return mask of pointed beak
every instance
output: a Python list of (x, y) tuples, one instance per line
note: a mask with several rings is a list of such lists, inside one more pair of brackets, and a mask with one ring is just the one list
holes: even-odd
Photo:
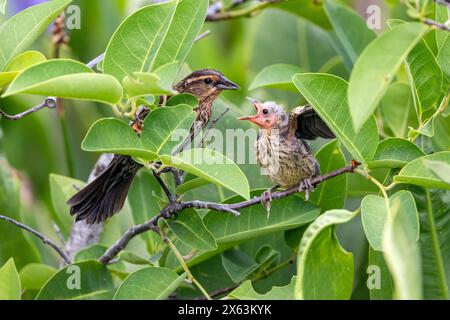
[(258, 125), (259, 125), (263, 124), (262, 119), (262, 117), (260, 111), (263, 107), (263, 104), (257, 100), (249, 97), (246, 98), (254, 105), (254, 106), (257, 112), (257, 114), (253, 116), (248, 116), (237, 118), (240, 120), (245, 120), (250, 121)]
[(217, 88), (221, 90), (239, 90), (240, 88), (240, 87), (228, 79), (224, 76), (221, 76), (220, 82), (216, 85)]

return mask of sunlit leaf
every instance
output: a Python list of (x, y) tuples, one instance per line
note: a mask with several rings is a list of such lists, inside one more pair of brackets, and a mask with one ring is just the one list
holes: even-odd
[(11, 257), (4, 265), (0, 267), (0, 300), (21, 300), (21, 284), (19, 276), (13, 259)]

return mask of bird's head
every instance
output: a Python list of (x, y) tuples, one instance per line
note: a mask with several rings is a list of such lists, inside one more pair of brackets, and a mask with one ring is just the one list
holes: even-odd
[(257, 114), (253, 116), (247, 116), (239, 118), (239, 120), (245, 120), (253, 122), (261, 128), (266, 129), (281, 129), (288, 124), (288, 117), (284, 110), (282, 106), (270, 101), (268, 102), (262, 103), (255, 99), (251, 98), (246, 98), (251, 101), (256, 109)]
[(180, 93), (186, 93), (190, 94), (194, 96), (201, 102), (207, 100), (213, 100), (224, 90), (238, 90), (240, 87), (228, 79), (221, 73), (218, 71), (210, 69), (204, 69), (193, 72), (177, 84), (174, 88), (176, 90)]

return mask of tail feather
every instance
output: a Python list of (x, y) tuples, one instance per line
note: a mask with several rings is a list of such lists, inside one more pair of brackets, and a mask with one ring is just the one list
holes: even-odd
[(68, 205), (71, 206), (70, 213), (76, 216), (76, 221), (85, 220), (88, 224), (92, 224), (102, 222), (109, 218), (122, 209), (133, 179), (137, 172), (142, 166), (134, 161), (130, 156), (116, 155), (106, 169), (93, 181), (68, 200)]

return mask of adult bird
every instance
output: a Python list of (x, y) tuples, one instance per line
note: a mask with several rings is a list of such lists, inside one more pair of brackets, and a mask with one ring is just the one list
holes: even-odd
[[(70, 214), (76, 216), (76, 221), (84, 220), (89, 224), (99, 223), (105, 220), (122, 209), (130, 187), (135, 176), (142, 165), (134, 161), (131, 156), (121, 155), (115, 155), (106, 169), (93, 181), (69, 199), (67, 203), (70, 207)], [(213, 103), (223, 90), (236, 90), (240, 88), (218, 71), (209, 69), (203, 69), (192, 73), (175, 85), (174, 88), (178, 93), (186, 93), (195, 96), (199, 102), (198, 107), (193, 110), (196, 112), (196, 119), (195, 124), (196, 128), (200, 126), (204, 128), (211, 116)], [(145, 108), (140, 110), (136, 120), (132, 124), (133, 129), (140, 134), (142, 122), (149, 112), (149, 109)], [(194, 134), (199, 130), (192, 130)]]
[(252, 98), (248, 98), (256, 108), (257, 114), (253, 116), (240, 117), (240, 120), (249, 120), (260, 127), (260, 132), (255, 146), (257, 162), (262, 168), (265, 175), (276, 185), (265, 192), (262, 197), (262, 202), (269, 211), (272, 191), (279, 187), (290, 188), (298, 186), (299, 190), (305, 190), (305, 198), (309, 200), (309, 192), (315, 190), (310, 180), (320, 173), (319, 164), (311, 152), (309, 145), (305, 140), (313, 140), (319, 137), (330, 139), (336, 136), (318, 115), (311, 106), (296, 107), (288, 116), (281, 106), (273, 102), (262, 103)]

